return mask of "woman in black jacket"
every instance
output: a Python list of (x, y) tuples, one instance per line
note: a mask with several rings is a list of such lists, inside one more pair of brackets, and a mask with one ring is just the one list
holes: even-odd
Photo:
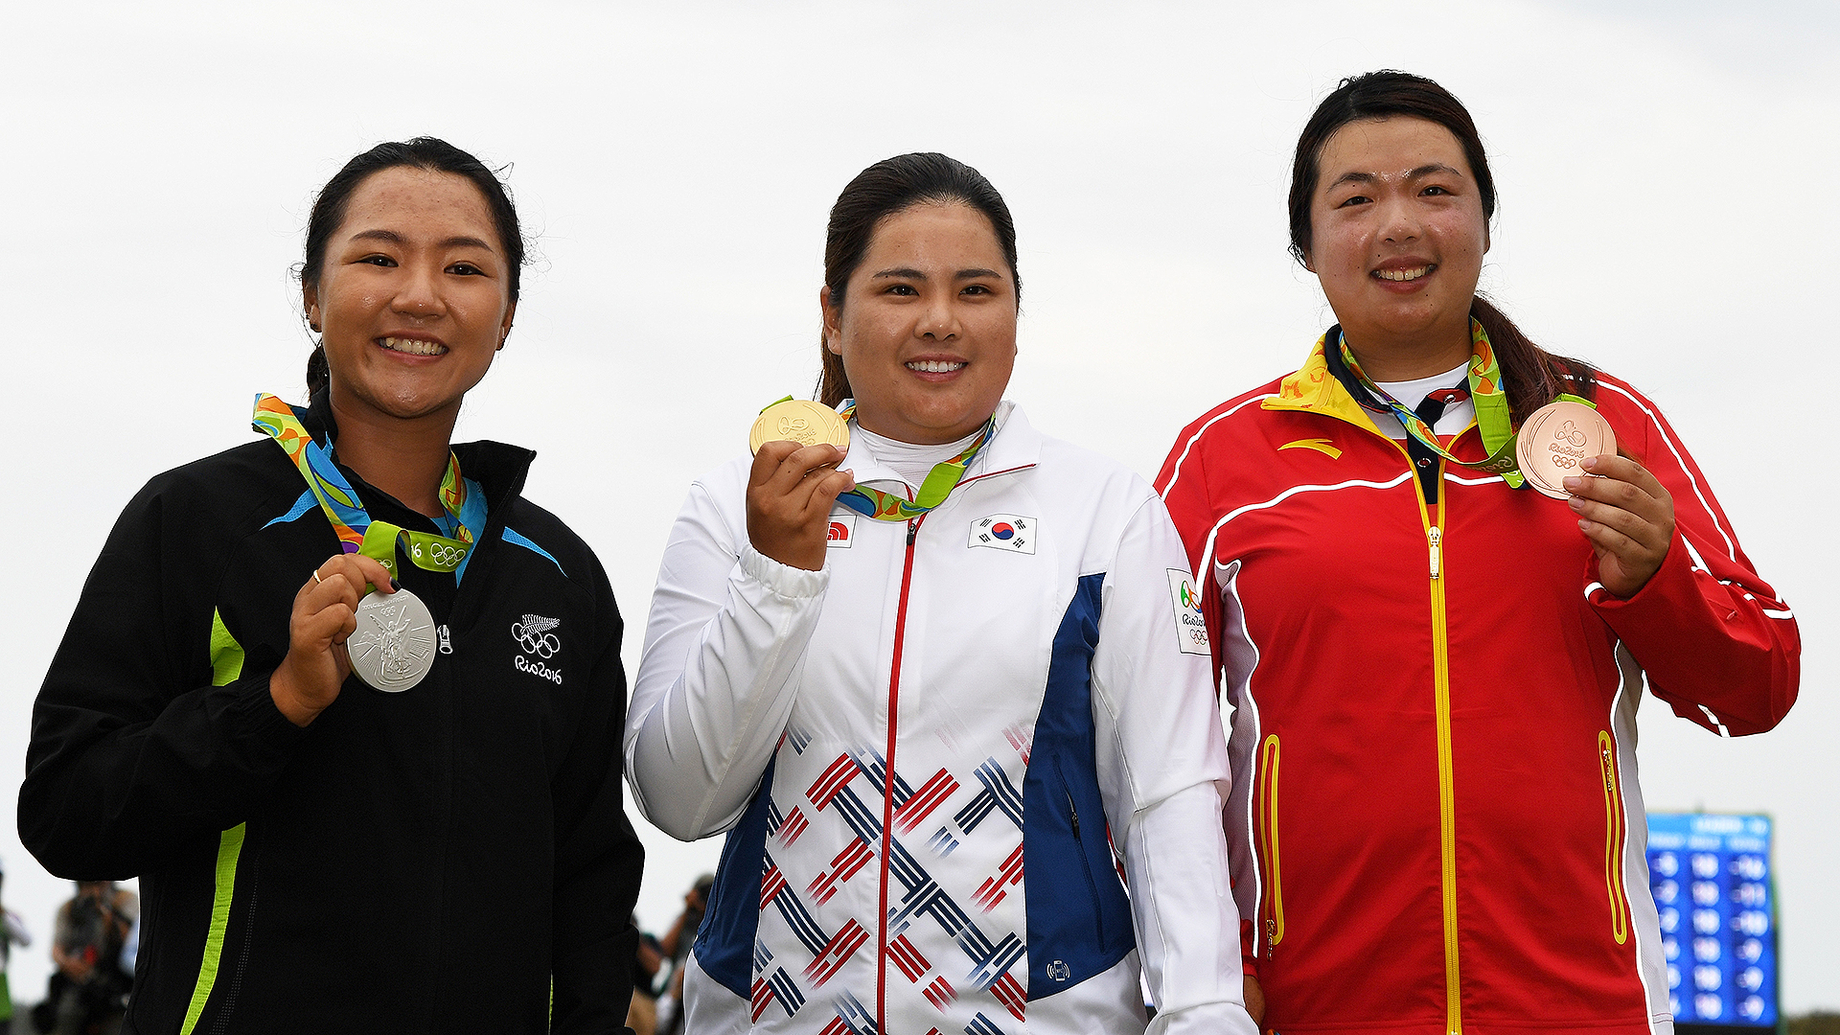
[(600, 563), (568, 527), (519, 495), (532, 453), (497, 443), (449, 444), (464, 394), (483, 377), (513, 326), (523, 248), (515, 212), (498, 178), (474, 157), (432, 137), (381, 145), (353, 159), (323, 189), (310, 218), (301, 277), (307, 322), (322, 338), (309, 363), (309, 407), (258, 397), (254, 426), (268, 436), (156, 477), (126, 508), (88, 581), (37, 702), (18, 814), (22, 840), (52, 872), (76, 879), (141, 878), (144, 937), (125, 1032), (613, 1032), (623, 1028), (635, 944), (628, 919), (638, 890), (641, 850), (623, 811), (618, 746), (624, 711), (620, 618)]

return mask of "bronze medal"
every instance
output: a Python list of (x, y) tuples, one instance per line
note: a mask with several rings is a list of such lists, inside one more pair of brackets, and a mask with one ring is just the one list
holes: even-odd
[(846, 422), (834, 411), (817, 402), (802, 400), (786, 400), (766, 407), (754, 423), (749, 434), (750, 453), (756, 453), (765, 442), (787, 440), (806, 446), (821, 443), (829, 443), (847, 452), (849, 444), (849, 434)]
[(1616, 436), (1607, 420), (1592, 407), (1578, 402), (1556, 401), (1537, 410), (1524, 422), (1517, 436), (1516, 453), (1519, 469), (1529, 485), (1544, 495), (1557, 499), (1567, 499), (1572, 495), (1563, 488), (1564, 477), (1587, 474), (1580, 465), (1583, 459), (1616, 452)]

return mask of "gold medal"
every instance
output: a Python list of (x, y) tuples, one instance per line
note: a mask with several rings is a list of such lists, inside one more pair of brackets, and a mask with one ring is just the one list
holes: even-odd
[(1519, 467), (1529, 485), (1549, 498), (1566, 499), (1572, 495), (1563, 488), (1564, 477), (1587, 474), (1580, 465), (1583, 459), (1616, 452), (1616, 436), (1607, 420), (1592, 407), (1578, 402), (1556, 401), (1536, 410), (1523, 424), (1517, 437), (1516, 454)]
[(827, 442), (847, 452), (850, 438), (846, 422), (833, 410), (813, 401), (788, 399), (769, 406), (761, 412), (749, 432), (749, 449), (755, 454), (765, 442), (787, 440), (805, 446)]

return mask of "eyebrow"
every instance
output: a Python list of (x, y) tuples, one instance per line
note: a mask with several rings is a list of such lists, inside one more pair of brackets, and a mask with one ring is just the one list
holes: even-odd
[[(903, 267), (881, 270), (872, 275), (871, 279), (907, 279), (928, 280), (927, 275), (916, 269)], [(954, 279), (959, 281), (986, 278), (1000, 278), (1000, 274), (994, 270), (986, 268), (966, 268), (955, 272)]]
[[(351, 240), (373, 240), (399, 244), (406, 243), (406, 239), (395, 231), (384, 229), (374, 229), (359, 232), (352, 235)], [(493, 250), (493, 245), (476, 237), (464, 235), (458, 235), (443, 239), (437, 243), (443, 247), (476, 247), (489, 251)]]
[[(1462, 176), (1461, 171), (1442, 163), (1429, 163), (1410, 170), (1406, 175), (1407, 180), (1417, 179), (1440, 173)], [(1346, 183), (1375, 183), (1380, 178), (1373, 173), (1361, 172), (1350, 172), (1343, 175), (1328, 186), (1333, 187)]]

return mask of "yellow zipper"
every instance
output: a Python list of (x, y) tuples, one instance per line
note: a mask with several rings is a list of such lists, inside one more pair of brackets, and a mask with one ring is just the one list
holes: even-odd
[(1278, 822), (1278, 778), (1280, 743), (1277, 734), (1272, 734), (1265, 739), (1261, 747), (1259, 798), (1257, 813), (1265, 866), (1267, 915), (1265, 919), (1266, 959), (1272, 958), (1277, 944), (1283, 939), (1284, 921), (1279, 863)]
[(1427, 535), (1430, 563), (1435, 703), (1437, 740), (1442, 880), (1442, 900), (1446, 971), (1447, 1031), (1452, 1035), (1461, 1034), (1461, 993), (1458, 948), (1458, 927), (1456, 881), (1454, 790), (1447, 620), (1444, 582), (1442, 578), (1442, 530), (1438, 525), (1428, 524)]

